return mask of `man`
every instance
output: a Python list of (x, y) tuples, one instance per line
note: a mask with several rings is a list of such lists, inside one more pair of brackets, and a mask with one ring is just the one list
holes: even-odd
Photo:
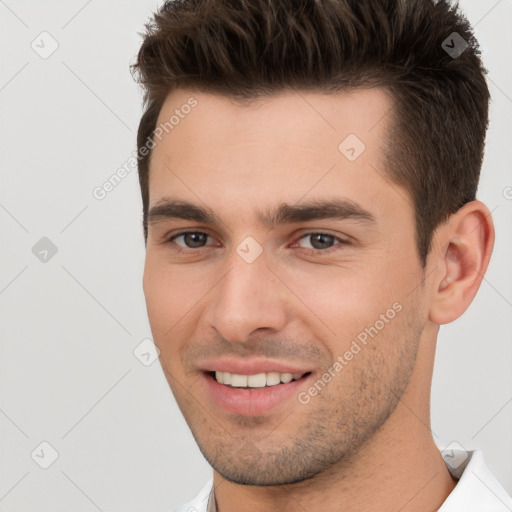
[(139, 168), (147, 255), (143, 283), (150, 323), (164, 373), (201, 452), (213, 468), (213, 480), (181, 511), (431, 511), (512, 510), (512, 500), (489, 472), (480, 452), (441, 454), (430, 433), (430, 389), (438, 327), (458, 319), (473, 301), (488, 265), (495, 239), (490, 210), (476, 196), (488, 119), (489, 94), (472, 29), (455, 6), (430, 0), (186, 0), (166, 2), (149, 25), (134, 68), (145, 91), (145, 109), (138, 132)]

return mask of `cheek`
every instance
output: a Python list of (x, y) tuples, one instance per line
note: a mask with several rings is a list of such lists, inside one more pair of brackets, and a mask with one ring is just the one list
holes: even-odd
[(166, 276), (162, 276), (161, 272), (146, 265), (144, 276), (144, 291), (149, 320), (153, 329), (159, 331), (167, 325), (167, 330), (172, 325), (173, 315), (175, 315), (177, 299), (176, 301), (175, 284)]
[(166, 369), (176, 375), (181, 373), (181, 355), (190, 341), (195, 338), (195, 331), (200, 324), (201, 314), (204, 310), (204, 301), (216, 280), (216, 274), (209, 275), (207, 270), (191, 266), (170, 264), (162, 260), (162, 256), (148, 251), (144, 270), (143, 285), (147, 309), (147, 313), (154, 341), (160, 352), (160, 359)]
[(386, 372), (386, 368), (376, 371), (380, 364), (392, 364), (399, 356), (403, 323), (408, 310), (406, 294), (411, 290), (404, 291), (406, 281), (398, 280), (392, 272), (398, 273), (396, 269), (386, 268), (378, 264), (367, 265), (355, 264), (345, 268), (323, 267), (314, 272), (295, 273), (293, 290), (307, 307), (300, 305), (303, 312), (302, 320), (309, 317), (307, 329), (320, 339), (328, 351), (333, 363), (341, 358), (342, 371), (336, 374), (345, 376), (335, 379), (337, 383), (331, 389), (338, 389), (338, 385), (346, 386), (350, 393), (358, 392), (362, 381), (368, 380), (374, 371), (378, 373)]
[(147, 309), (148, 317), (156, 344), (162, 351), (161, 345), (176, 337), (176, 333), (186, 325), (189, 315), (201, 294), (196, 283), (182, 271), (177, 271), (171, 266), (156, 262), (148, 254), (144, 271), (143, 286)]
[(153, 336), (153, 340), (160, 353), (160, 362), (172, 389), (174, 389), (174, 379), (180, 375), (179, 362), (180, 340), (185, 339), (184, 333), (180, 334), (179, 330), (183, 328), (182, 322), (178, 321), (184, 315), (182, 311), (184, 302), (183, 293), (177, 292), (184, 289), (179, 282), (167, 272), (162, 273), (154, 268), (146, 265), (144, 276), (144, 291), (148, 318)]
[(320, 330), (325, 332), (327, 338), (333, 337), (343, 343), (369, 325), (379, 319), (379, 315), (386, 312), (395, 302), (394, 297), (400, 295), (393, 292), (388, 281), (389, 275), (384, 272), (380, 274), (372, 269), (365, 268), (359, 264), (351, 264), (346, 267), (323, 266), (316, 269), (306, 268), (302, 271), (296, 271), (294, 275), (289, 274), (287, 281), (292, 283), (291, 288), (296, 296), (302, 303), (301, 308), (305, 318), (310, 318), (311, 323), (310, 327), (314, 332)]

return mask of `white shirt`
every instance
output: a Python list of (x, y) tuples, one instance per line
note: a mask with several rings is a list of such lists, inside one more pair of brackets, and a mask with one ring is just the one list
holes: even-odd
[[(451, 450), (447, 452), (441, 452), (449, 471), (458, 483), (437, 512), (512, 512), (512, 499), (493, 475), (485, 463), (482, 452), (478, 450), (472, 451)], [(173, 512), (216, 512), (213, 497), (213, 478), (201, 490), (197, 496), (190, 502), (174, 510)]]

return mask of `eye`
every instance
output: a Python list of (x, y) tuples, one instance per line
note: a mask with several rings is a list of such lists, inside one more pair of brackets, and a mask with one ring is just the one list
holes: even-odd
[[(316, 232), (312, 232), (304, 235), (299, 238), (297, 244), (302, 247), (313, 252), (331, 252), (328, 251), (337, 245), (344, 245), (348, 243), (348, 242), (328, 233)], [(300, 241), (304, 240), (309, 241), (309, 246), (300, 245)], [(334, 244), (335, 241), (339, 241), (339, 244)]]
[[(199, 248), (204, 247), (208, 238), (210, 238), (208, 234), (203, 232), (190, 231), (177, 234), (169, 238), (168, 242), (170, 243), (175, 242), (178, 246), (190, 249), (195, 249)], [(183, 245), (175, 241), (181, 238), (183, 238)]]

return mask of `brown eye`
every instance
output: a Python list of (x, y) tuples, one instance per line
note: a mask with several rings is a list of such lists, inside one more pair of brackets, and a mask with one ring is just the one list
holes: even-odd
[(173, 242), (178, 239), (183, 238), (183, 244), (176, 242), (179, 246), (192, 249), (204, 247), (209, 236), (208, 234), (201, 232), (185, 232), (172, 236), (169, 240), (169, 242)]
[(335, 241), (340, 241), (343, 245), (344, 241), (332, 235), (325, 233), (309, 233), (303, 236), (298, 240), (305, 240), (309, 241), (309, 247), (301, 245), (302, 248), (309, 249), (318, 250), (322, 251), (333, 247)]

